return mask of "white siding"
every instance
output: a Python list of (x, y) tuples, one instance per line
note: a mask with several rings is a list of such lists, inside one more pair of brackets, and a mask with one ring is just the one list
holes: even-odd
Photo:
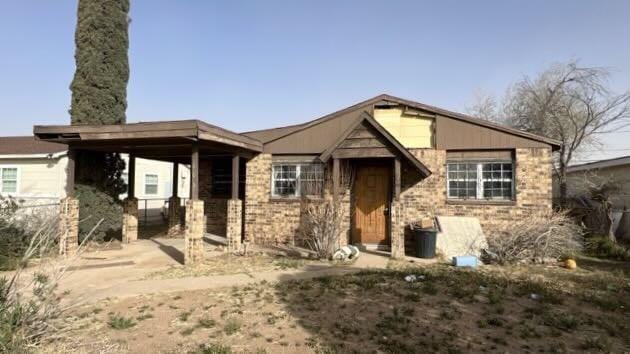
[(18, 175), (18, 191), (15, 196), (24, 200), (47, 199), (56, 200), (65, 197), (66, 170), (67, 164), (67, 156), (57, 158), (43, 158), (27, 159), (23, 158), (15, 159), (7, 159), (5, 158), (0, 160), (0, 167), (16, 167)]

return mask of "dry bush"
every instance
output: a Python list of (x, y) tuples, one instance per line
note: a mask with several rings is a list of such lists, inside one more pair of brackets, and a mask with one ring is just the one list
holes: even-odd
[[(56, 259), (47, 257), (55, 252), (57, 241), (59, 234), (57, 215), (46, 218), (14, 218), (8, 217), (8, 213), (3, 219), (8, 228), (20, 228), (22, 222), (30, 223), (29, 229), (35, 230), (28, 234), (29, 243), (18, 261), (16, 269), (8, 276), (0, 277), (0, 352), (13, 352), (18, 353), (31, 351), (39, 345), (43, 340), (51, 340), (64, 335), (64, 328), (59, 328), (57, 320), (64, 309), (59, 306), (60, 297), (55, 293), (60, 280), (65, 274), (67, 270), (81, 254), (85, 243), (79, 246), (77, 253), (74, 257), (60, 264), (56, 264)], [(29, 269), (26, 268), (30, 260), (39, 259), (39, 265)], [(90, 238), (91, 233), (86, 236), (86, 240)]]
[(308, 203), (305, 207), (303, 226), (303, 234), (306, 245), (311, 249), (317, 253), (320, 258), (330, 259), (335, 251), (340, 247), (340, 239), (342, 232), (343, 212), (341, 203), (330, 200), (314, 201)]
[(579, 252), (583, 245), (583, 230), (569, 217), (567, 212), (561, 211), (535, 215), (507, 224), (498, 232), (488, 236), (488, 257), (490, 261), (501, 263), (526, 262), (543, 262), (551, 258), (556, 259)]

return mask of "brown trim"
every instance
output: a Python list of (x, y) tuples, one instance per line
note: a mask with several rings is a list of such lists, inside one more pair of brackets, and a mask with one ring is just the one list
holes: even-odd
[(477, 205), (482, 206), (486, 205), (503, 206), (516, 206), (516, 200), (469, 200), (446, 199), (446, 205)]
[(210, 143), (217, 143), (258, 152), (263, 152), (263, 146), (261, 142), (253, 138), (243, 135), (197, 120), (187, 120), (183, 121), (149, 122), (112, 125), (78, 125), (34, 126), (34, 135), (40, 140), (69, 144), (84, 143), (94, 143), (106, 141), (127, 140), (134, 139), (148, 141), (156, 141), (163, 139), (183, 138), (193, 141), (204, 141)]

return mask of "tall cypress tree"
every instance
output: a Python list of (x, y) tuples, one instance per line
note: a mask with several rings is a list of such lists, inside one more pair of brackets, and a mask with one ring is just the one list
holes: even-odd
[[(72, 124), (124, 124), (126, 119), (125, 113), (127, 105), (126, 90), (129, 77), (128, 52), (128, 24), (129, 0), (78, 0), (78, 16), (75, 37), (76, 50), (75, 55), (76, 71), (71, 85), (72, 97), (70, 115)], [(101, 218), (105, 220), (93, 236), (97, 239), (104, 239), (114, 235), (120, 230), (121, 210), (118, 197), (125, 189), (121, 176), (124, 165), (118, 154), (81, 151), (77, 157), (76, 194), (80, 201), (80, 234), (85, 235)]]

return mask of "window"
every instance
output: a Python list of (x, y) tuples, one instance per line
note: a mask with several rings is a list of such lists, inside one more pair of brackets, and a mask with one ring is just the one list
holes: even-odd
[(274, 164), (272, 174), (272, 196), (279, 197), (321, 196), (323, 192), (324, 178), (324, 170), (322, 164)]
[(0, 175), (2, 183), (0, 187), (0, 192), (5, 193), (17, 193), (18, 187), (17, 188), (18, 180), (18, 172), (16, 167), (5, 167), (0, 169)]
[(147, 195), (154, 195), (158, 193), (158, 175), (156, 174), (146, 174), (145, 177), (145, 189), (144, 194)]
[(447, 191), (449, 199), (467, 199), (490, 200), (512, 200), (514, 183), (513, 174), (513, 166), (512, 162), (449, 162), (447, 165)]

